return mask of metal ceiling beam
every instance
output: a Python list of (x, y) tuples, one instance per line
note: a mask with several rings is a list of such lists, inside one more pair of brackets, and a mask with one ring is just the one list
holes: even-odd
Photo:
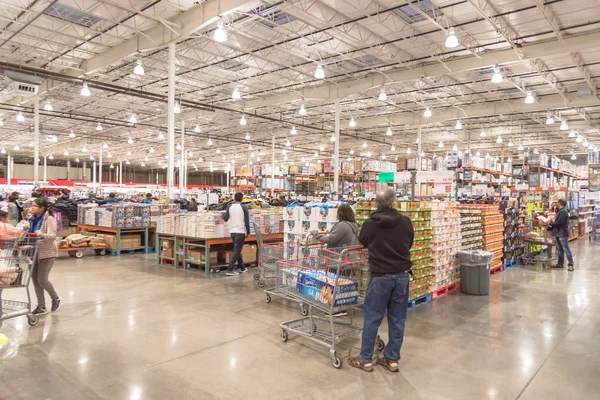
[[(493, 116), (508, 114), (535, 112), (541, 112), (551, 109), (560, 109), (565, 108), (565, 103), (563, 98), (559, 95), (551, 95), (549, 96), (544, 96), (540, 101), (533, 104), (525, 104), (522, 99), (502, 102), (493, 102), (463, 107), (462, 110), (451, 109), (447, 111), (434, 113), (432, 117), (428, 118), (424, 118), (421, 114), (411, 113), (394, 114), (394, 115), (366, 118), (361, 118), (360, 123), (360, 128), (365, 128), (377, 126), (398, 125), (422, 125), (438, 123), (466, 117), (471, 118)], [(577, 107), (600, 106), (600, 99), (593, 97), (588, 97), (584, 98), (572, 98), (569, 102), (571, 107)], [(347, 126), (347, 121), (343, 121), (342, 125)]]
[(208, 0), (169, 20), (173, 27), (168, 27), (160, 24), (144, 32), (144, 35), (137, 35), (90, 59), (83, 62), (80, 67), (82, 75), (90, 74), (139, 52), (151, 50), (163, 47), (174, 41), (180, 41), (201, 29), (217, 21), (220, 16), (230, 13), (249, 5), (254, 5), (256, 1), (242, 0)]
[[(437, 63), (432, 63), (410, 69), (404, 68), (388, 72), (383, 76), (378, 73), (371, 74), (357, 80), (349, 80), (326, 85), (307, 87), (299, 91), (292, 91), (280, 94), (273, 94), (257, 100), (247, 101), (245, 105), (245, 109), (253, 109), (276, 104), (307, 99), (331, 99), (342, 98), (393, 82), (400, 82), (442, 75), (448, 73), (447, 69)], [(518, 62), (524, 60), (531, 60), (539, 58), (550, 57), (572, 52), (595, 48), (600, 40), (600, 33), (596, 32), (565, 38), (562, 42), (554, 40), (528, 45), (521, 48), (524, 55), (522, 59), (511, 49), (495, 51), (484, 54), (479, 59), (473, 56), (454, 60), (446, 61), (445, 65), (454, 73), (462, 72), (482, 68)]]

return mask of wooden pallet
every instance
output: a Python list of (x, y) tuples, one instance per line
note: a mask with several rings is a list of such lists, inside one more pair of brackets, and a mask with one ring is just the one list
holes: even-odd
[(408, 309), (412, 309), (415, 308), (420, 305), (423, 304), (431, 302), (432, 298), (432, 295), (433, 294), (429, 293), (427, 294), (419, 297), (408, 301)]
[(431, 292), (432, 300), (434, 300), (443, 297), (458, 290), (460, 287), (460, 282), (456, 282), (439, 289)]
[(490, 267), (490, 274), (493, 275), (495, 274), (503, 271), (503, 264), (501, 263), (493, 267)]

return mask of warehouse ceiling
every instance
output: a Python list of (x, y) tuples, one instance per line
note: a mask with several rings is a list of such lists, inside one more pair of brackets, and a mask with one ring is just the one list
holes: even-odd
[[(98, 158), (102, 147), (104, 162), (129, 161), (132, 165), (159, 168), (166, 165), (167, 141), (168, 42), (176, 42), (176, 99), (182, 111), (176, 115), (176, 144), (181, 142), (181, 129), (185, 130), (185, 147), (190, 168), (219, 169), (233, 162), (237, 166), (271, 161), (271, 144), (274, 136), (278, 165), (326, 159), (332, 155), (335, 110), (339, 101), (341, 119), (340, 146), (342, 157), (390, 158), (417, 152), (420, 131), (422, 152), (441, 154), (454, 148), (475, 150), (512, 158), (532, 149), (567, 157), (574, 153), (584, 159), (589, 146), (600, 146), (600, 100), (596, 85), (600, 72), (600, 0), (376, 0), (297, 0), (275, 1), (222, 0), (191, 1), (163, 0), (144, 1), (34, 0), (0, 0), (0, 88), (1, 148), (19, 158), (32, 160), (35, 96), (22, 95), (17, 82), (28, 82), (39, 88), (41, 154), (58, 161)], [(138, 64), (145, 70), (143, 75), (133, 73)], [(84, 84), (92, 95), (80, 95)]]

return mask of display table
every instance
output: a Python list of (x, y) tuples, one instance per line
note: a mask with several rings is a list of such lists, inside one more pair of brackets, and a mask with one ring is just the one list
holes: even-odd
[[(204, 265), (205, 274), (209, 275), (211, 271), (211, 266), (210, 255), (211, 249), (219, 245), (232, 244), (232, 240), (230, 237), (220, 238), (201, 238), (155, 233), (155, 242), (158, 264), (171, 264), (176, 267), (181, 262), (184, 269), (187, 269), (189, 264), (193, 264)], [(161, 245), (161, 240), (173, 241), (173, 254), (166, 257)], [(189, 258), (188, 254), (190, 250), (199, 250), (204, 252), (204, 260), (194, 260)], [(267, 241), (282, 240), (284, 235), (280, 234), (263, 235), (263, 240)], [(247, 236), (245, 240), (245, 244), (255, 244), (257, 240), (256, 236)]]
[[(116, 250), (110, 251), (115, 255), (121, 255), (121, 251), (140, 250), (144, 250), (147, 254), (149, 251), (149, 232), (156, 229), (148, 227), (142, 228), (137, 227), (129, 228), (117, 228), (94, 226), (95, 225), (78, 224), (78, 228), (80, 232), (83, 230), (91, 232), (114, 233), (116, 237)], [(143, 245), (125, 248), (121, 248), (121, 242), (122, 234), (130, 234), (132, 233), (139, 233), (143, 235), (142, 240)]]

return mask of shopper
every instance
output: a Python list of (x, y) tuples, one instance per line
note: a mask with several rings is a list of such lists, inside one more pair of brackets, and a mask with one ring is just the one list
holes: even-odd
[(358, 225), (356, 222), (353, 209), (348, 204), (344, 204), (338, 207), (337, 216), (338, 221), (334, 224), (329, 233), (320, 234), (316, 231), (311, 232), (317, 241), (327, 244), (327, 248), (338, 248), (352, 246), (357, 244)]
[(563, 199), (558, 199), (558, 211), (553, 222), (551, 222), (547, 225), (552, 229), (552, 234), (555, 238), (558, 255), (558, 264), (551, 267), (556, 268), (564, 268), (564, 257), (566, 252), (568, 264), (568, 271), (574, 271), (574, 264), (572, 254), (569, 247), (569, 215), (566, 206), (567, 202)]
[(54, 260), (57, 256), (57, 250), (55, 242), (57, 231), (57, 223), (52, 211), (49, 208), (48, 201), (44, 198), (36, 198), (32, 203), (31, 212), (33, 215), (30, 220), (29, 232), (35, 234), (38, 238), (38, 247), (36, 259), (34, 261), (32, 271), (32, 277), (38, 303), (37, 308), (31, 313), (39, 315), (46, 314), (45, 291), (49, 292), (52, 302), (51, 311), (54, 312), (59, 308), (61, 300), (48, 278), (54, 263)]
[(143, 201), (144, 204), (152, 204), (152, 199), (153, 197), (151, 193), (147, 193), (145, 199)]
[(187, 209), (189, 213), (190, 212), (197, 212), (198, 210), (198, 206), (197, 202), (195, 198), (191, 198)]
[(12, 226), (16, 226), (17, 223), (22, 219), (21, 214), (20, 207), (17, 202), (19, 196), (15, 196), (13, 192), (8, 198), (7, 210), (9, 217), (9, 222)]
[(234, 270), (236, 262), (242, 272), (247, 272), (247, 268), (245, 266), (241, 255), (243, 246), (245, 242), (245, 237), (250, 234), (249, 213), (248, 208), (241, 203), (243, 199), (243, 194), (240, 192), (236, 192), (234, 198), (235, 202), (229, 205), (224, 215), (224, 220), (229, 222), (229, 229), (233, 244), (233, 254), (226, 273), (227, 276), (233, 276), (240, 274)]
[(363, 224), (358, 239), (360, 243), (368, 249), (370, 274), (364, 305), (364, 323), (360, 356), (349, 358), (350, 365), (369, 372), (373, 370), (373, 354), (379, 328), (387, 309), (389, 333), (389, 341), (383, 352), (383, 357), (377, 358), (377, 363), (393, 372), (399, 371), (400, 350), (403, 342), (409, 295), (409, 273), (411, 269), (410, 249), (414, 239), (414, 232), (411, 220), (394, 209), (395, 193), (391, 188), (377, 194), (376, 199), (377, 210)]

